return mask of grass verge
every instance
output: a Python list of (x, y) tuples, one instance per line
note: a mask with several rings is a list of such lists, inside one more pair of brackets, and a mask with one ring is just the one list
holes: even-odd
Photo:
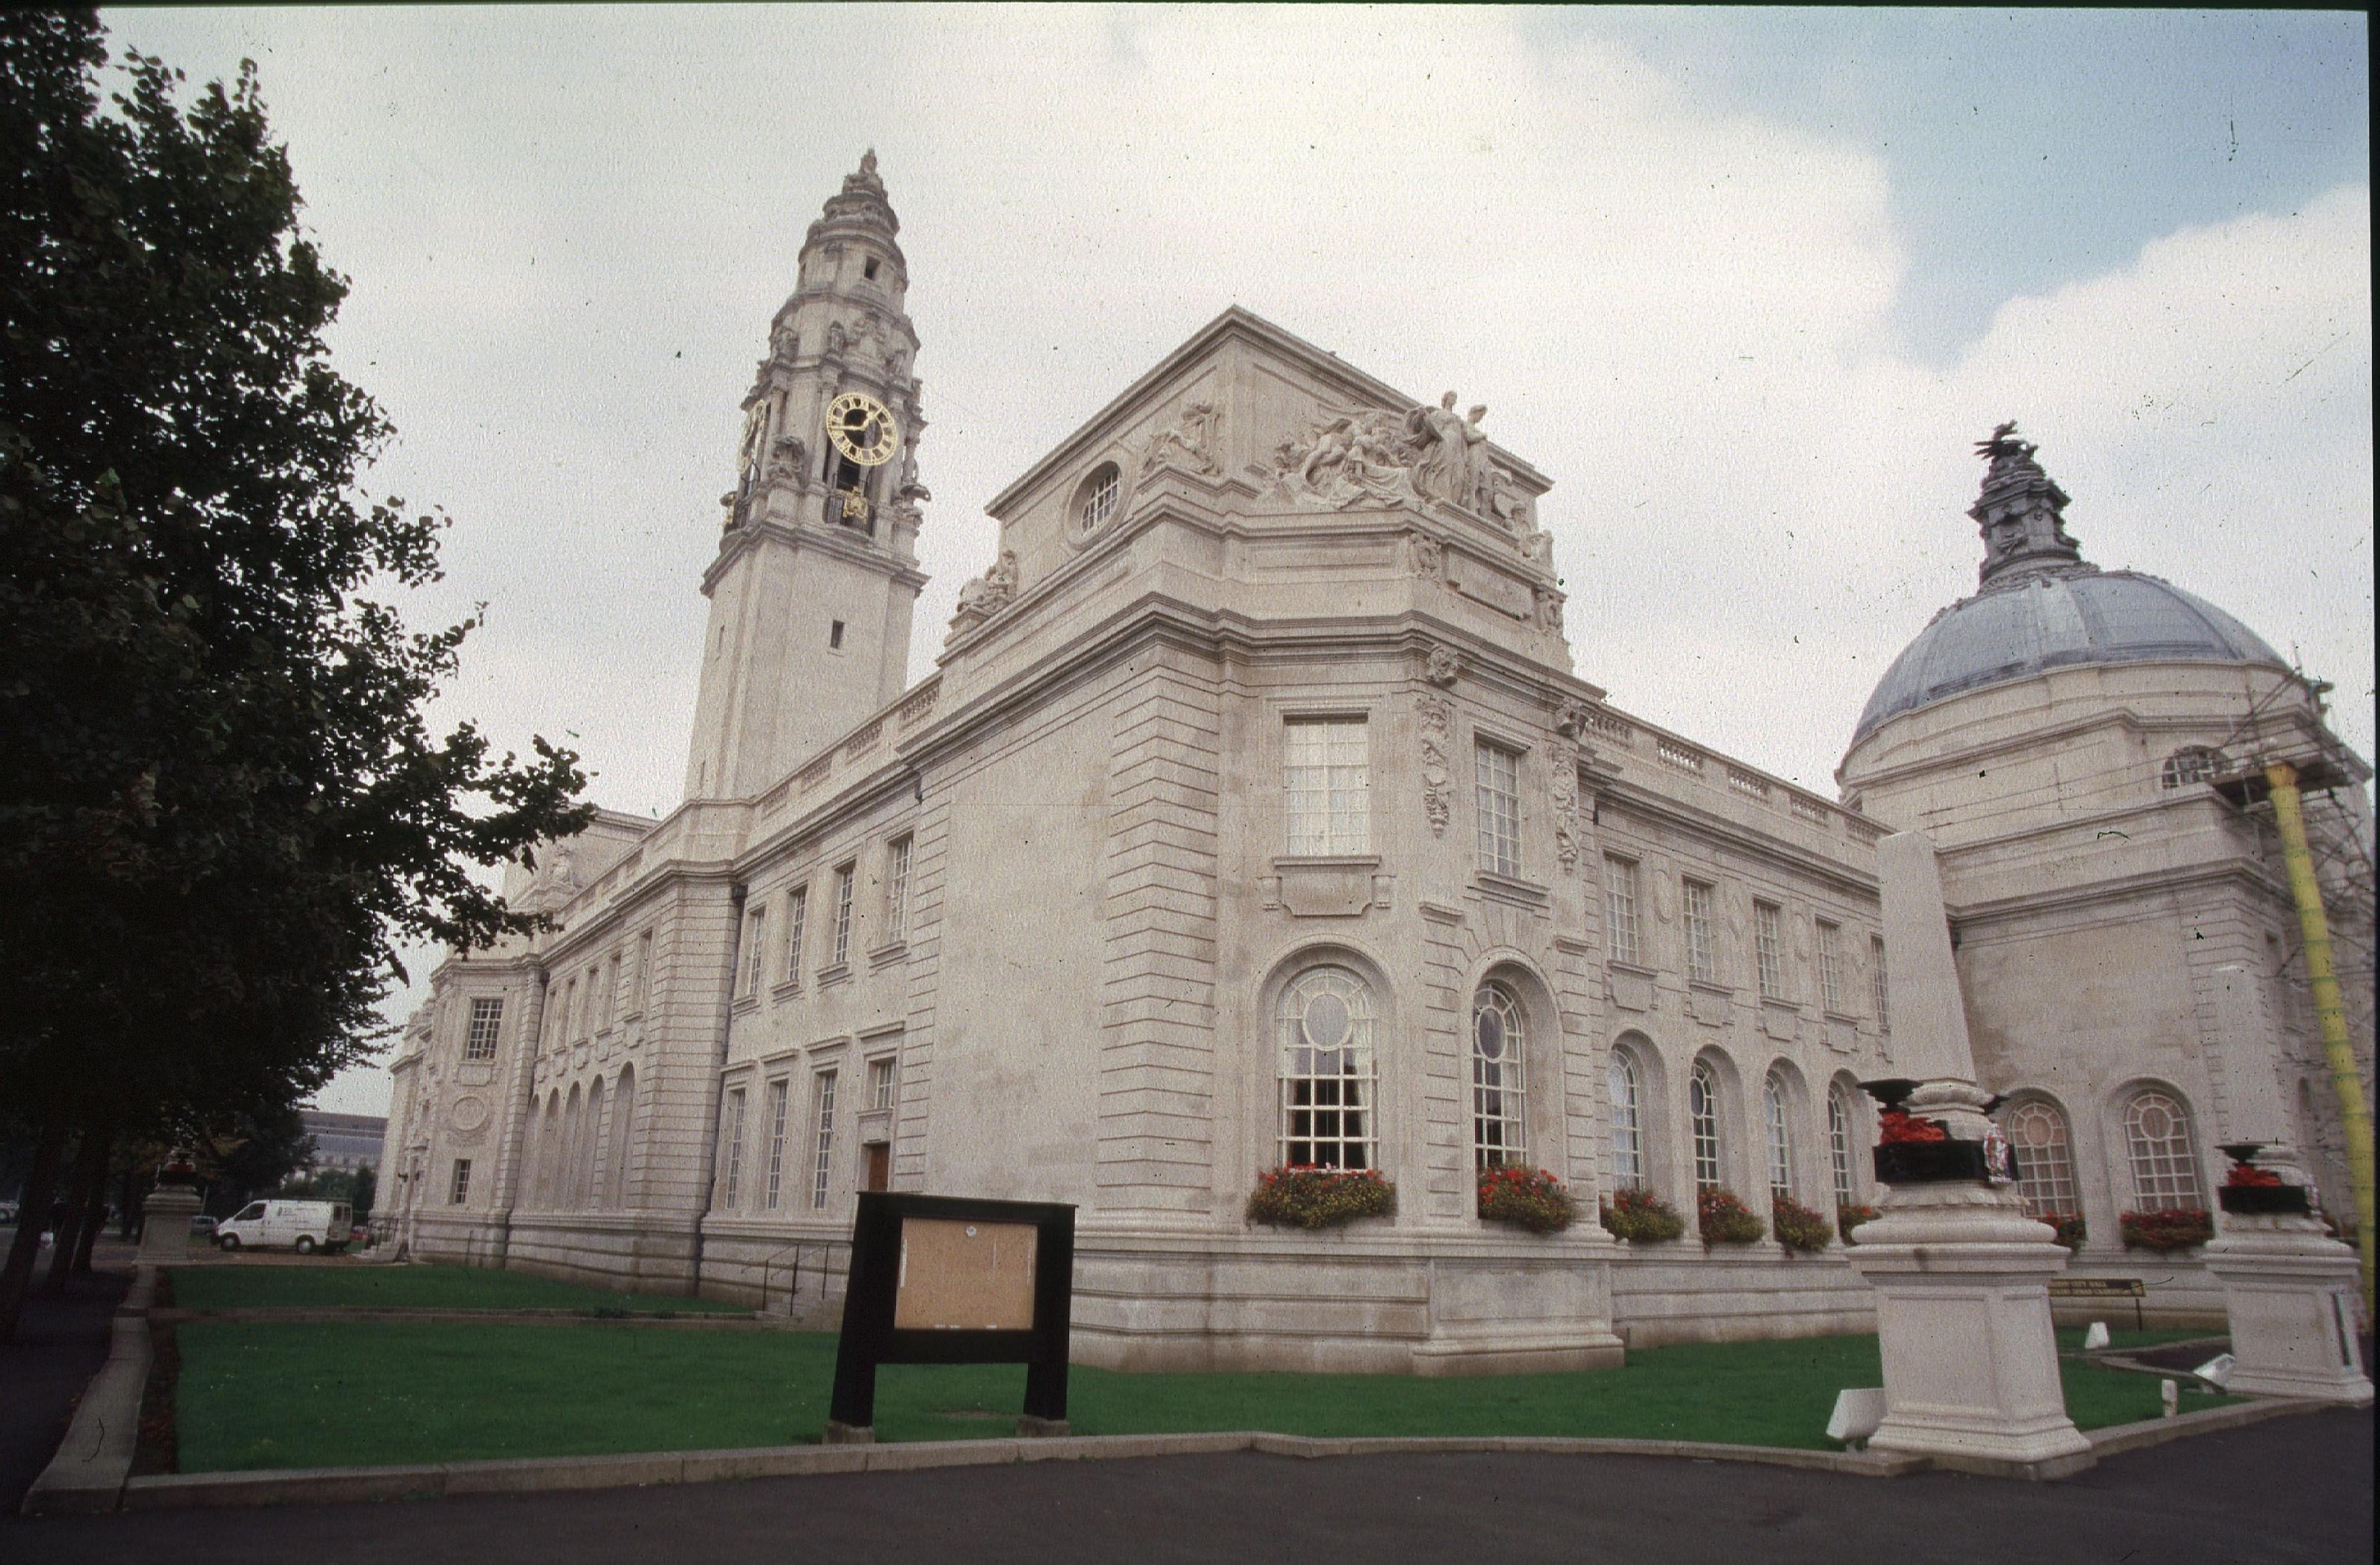
[[(793, 1444), (815, 1440), (825, 1418), (836, 1342), (832, 1334), (654, 1332), (623, 1325), (271, 1324), (193, 1321), (180, 1327), (176, 1434), (182, 1472), (355, 1465)], [(1078, 1366), (1072, 1372), (1071, 1423), (1081, 1435), (1254, 1429), (1308, 1436), (1541, 1436), (1638, 1438), (1831, 1449), (1822, 1431), (1839, 1389), (1881, 1384), (1880, 1358), (1873, 1335), (1682, 1346), (1634, 1352), (1621, 1371), (1447, 1379), (1305, 1374), (1118, 1374)], [(880, 1373), (877, 1430), (888, 1441), (1006, 1436), (1022, 1401), (1023, 1366), (888, 1366)], [(2084, 1429), (2157, 1416), (2156, 1379), (2069, 1360), (2061, 1364), (2069, 1412)], [(2186, 1390), (2187, 1411), (2225, 1400)]]
[(176, 1268), (169, 1272), (176, 1305), (199, 1312), (237, 1309), (358, 1307), (448, 1309), (623, 1311), (646, 1314), (748, 1313), (747, 1307), (679, 1295), (626, 1292), (580, 1285), (515, 1271), (451, 1265), (378, 1265), (336, 1258), (308, 1265), (214, 1265)]

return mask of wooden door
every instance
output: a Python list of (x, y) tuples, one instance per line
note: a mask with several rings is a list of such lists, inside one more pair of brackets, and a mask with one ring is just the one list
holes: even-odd
[(880, 1142), (866, 1144), (864, 1149), (866, 1156), (866, 1180), (863, 1189), (873, 1192), (889, 1190), (889, 1144)]

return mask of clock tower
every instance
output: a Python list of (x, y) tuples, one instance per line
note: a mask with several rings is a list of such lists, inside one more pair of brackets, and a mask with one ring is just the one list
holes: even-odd
[(710, 604), (686, 782), (688, 798), (745, 798), (767, 789), (905, 689), (912, 608), (925, 579), (913, 548), (928, 491), (917, 478), (915, 445), (924, 427), (914, 364), (918, 341), (905, 310), (906, 262), (871, 150), (808, 229), (799, 258), (796, 287), (773, 318), (768, 351), (747, 398), (735, 488), (724, 495), (722, 544), (702, 582)]

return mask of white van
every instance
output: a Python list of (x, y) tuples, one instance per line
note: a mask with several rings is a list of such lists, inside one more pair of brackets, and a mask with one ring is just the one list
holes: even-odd
[(243, 1247), (291, 1247), (301, 1255), (320, 1249), (334, 1253), (346, 1247), (352, 1234), (349, 1205), (324, 1201), (270, 1199), (252, 1203), (216, 1227), (215, 1239), (222, 1250), (232, 1253)]

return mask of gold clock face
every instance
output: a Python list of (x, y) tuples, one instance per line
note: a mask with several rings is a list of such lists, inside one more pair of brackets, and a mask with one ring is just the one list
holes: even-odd
[(897, 447), (900, 433), (892, 413), (878, 401), (864, 394), (855, 392), (839, 394), (830, 405), (827, 421), (828, 433), (836, 450), (852, 462), (871, 467), (890, 461)]

